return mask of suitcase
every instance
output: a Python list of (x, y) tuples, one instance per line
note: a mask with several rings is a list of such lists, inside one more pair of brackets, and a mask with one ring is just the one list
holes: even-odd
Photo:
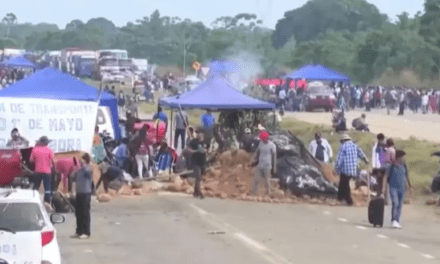
[(385, 202), (383, 198), (378, 198), (371, 200), (368, 207), (368, 214), (369, 222), (374, 225), (374, 227), (378, 226), (382, 227), (383, 226), (384, 218), (384, 206)]

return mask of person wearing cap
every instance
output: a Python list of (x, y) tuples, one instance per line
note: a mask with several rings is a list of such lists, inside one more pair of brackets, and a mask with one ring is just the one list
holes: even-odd
[(17, 128), (13, 128), (11, 132), (11, 139), (7, 142), (6, 147), (10, 148), (19, 149), (25, 148), (29, 147), (29, 141), (20, 135), (18, 130)]
[(269, 136), (268, 132), (264, 131), (260, 133), (259, 138), (261, 140), (257, 148), (252, 165), (256, 166), (254, 172), (253, 191), (254, 195), (258, 195), (258, 184), (261, 180), (264, 184), (267, 195), (270, 195), (270, 180), (271, 176), (276, 174), (276, 146), (273, 142), (269, 140)]
[(85, 153), (81, 158), (82, 158), (81, 168), (73, 175), (73, 178), (76, 183), (76, 196), (75, 211), (77, 223), (76, 234), (73, 238), (85, 239), (90, 237), (90, 221), (91, 223), (90, 209), (91, 197), (94, 191), (93, 174), (93, 170), (90, 164), (91, 159), (89, 154)]
[(309, 152), (317, 159), (321, 161), (326, 163), (330, 162), (333, 157), (333, 151), (331, 146), (327, 140), (323, 138), (320, 132), (315, 133), (315, 139), (311, 141), (310, 145), (309, 146)]
[(364, 114), (362, 114), (361, 117), (357, 118), (353, 120), (352, 125), (357, 131), (361, 131), (370, 132), (368, 125), (366, 122), (366, 115)]
[(407, 188), (407, 186), (412, 189), (411, 183), (409, 177), (408, 169), (404, 157), (407, 154), (401, 150), (396, 150), (396, 159), (388, 169), (388, 179), (390, 196), (392, 204), (392, 227), (400, 229), (401, 227), (400, 221), (403, 204)]
[(188, 152), (191, 153), (190, 164), (192, 171), (193, 169), (193, 174), (195, 178), (195, 186), (193, 196), (197, 198), (203, 199), (204, 197), (203, 192), (202, 194), (201, 189), (202, 175), (204, 174), (205, 166), (206, 154), (207, 150), (204, 146), (204, 134), (201, 127), (196, 130), (196, 138), (192, 140), (189, 144)]
[(358, 159), (362, 159), (367, 165), (369, 162), (362, 150), (351, 139), (347, 134), (343, 134), (341, 138), (341, 144), (336, 161), (335, 170), (336, 174), (340, 175), (340, 179), (338, 191), (338, 200), (341, 201), (345, 200), (349, 206), (353, 205), (353, 201), (351, 196), (350, 183), (349, 185), (350, 179), (357, 176)]
[(39, 190), (42, 180), (44, 187), (44, 201), (50, 204), (51, 202), (52, 187), (51, 178), (52, 169), (54, 166), (54, 154), (52, 150), (48, 148), (49, 140), (47, 136), (42, 136), (38, 141), (36, 145), (33, 149), (30, 156), (30, 162), (34, 163), (35, 167), (33, 176), (32, 174), (33, 188), (35, 190)]
[(258, 146), (258, 141), (254, 140), (254, 139), (251, 133), (251, 129), (250, 128), (246, 128), (245, 131), (245, 133), (240, 143), (240, 149), (242, 149), (249, 153), (251, 153), (255, 151), (257, 146)]

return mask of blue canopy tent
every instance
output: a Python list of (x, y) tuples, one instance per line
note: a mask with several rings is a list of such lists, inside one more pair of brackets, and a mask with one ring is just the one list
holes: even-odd
[(183, 109), (196, 108), (201, 109), (224, 110), (254, 110), (271, 110), (275, 109), (275, 105), (271, 103), (265, 102), (246, 96), (235, 89), (229, 82), (218, 76), (211, 76), (208, 80), (201, 84), (196, 88), (188, 92), (181, 95), (164, 98), (159, 101), (160, 105), (174, 109), (182, 108)]
[(32, 62), (28, 60), (22, 56), (16, 56), (18, 57), (14, 57), (0, 63), (0, 65), (7, 67), (26, 68), (31, 68), (35, 69), (36, 67), (36, 65)]
[(351, 79), (347, 76), (322, 65), (314, 65), (310, 64), (302, 67), (293, 72), (288, 74), (284, 76), (285, 79), (289, 79), (298, 80), (303, 78), (309, 81), (315, 80), (320, 81), (335, 81), (349, 83)]
[[(10, 86), (4, 90), (0, 91), (0, 97), (34, 98), (54, 99), (63, 100), (90, 101), (94, 101), (98, 100), (99, 94), (99, 90), (94, 87), (88, 85), (77, 79), (59, 71), (59, 70), (52, 68), (46, 68)], [(120, 139), (121, 135), (120, 127), (119, 127), (117, 98), (114, 96), (103, 91), (101, 94), (99, 105), (109, 107), (112, 115), (112, 125), (114, 129), (115, 139)]]

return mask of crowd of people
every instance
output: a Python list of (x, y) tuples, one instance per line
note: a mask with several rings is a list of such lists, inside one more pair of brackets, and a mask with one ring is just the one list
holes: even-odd
[(10, 85), (25, 78), (25, 77), (29, 75), (34, 71), (30, 70), (27, 70), (23, 68), (13, 68), (15, 69), (1, 68), (0, 66), (0, 90), (6, 88)]
[[(373, 186), (376, 191), (376, 197), (385, 199), (386, 204), (388, 200), (388, 194), (392, 207), (392, 228), (401, 228), (401, 215), (403, 204), (407, 190), (412, 190), (408, 168), (404, 158), (406, 154), (403, 150), (396, 150), (394, 142), (391, 138), (386, 139), (382, 133), (379, 133), (372, 149), (371, 166), (373, 168), (370, 173), (374, 178), (377, 185)], [(361, 170), (359, 170), (358, 160), (362, 160), (365, 164), (369, 165), (370, 161), (366, 156), (361, 148), (352, 140), (348, 134), (342, 134), (340, 141), (340, 145), (336, 159), (334, 163), (334, 172), (340, 177), (338, 189), (338, 200), (350, 206), (354, 205), (351, 193), (350, 180), (354, 179), (362, 181), (361, 175)], [(328, 164), (332, 164), (333, 153), (331, 145), (319, 133), (315, 133), (315, 139), (311, 141), (309, 148), (310, 153), (318, 160)], [(369, 179), (362, 179), (367, 181)]]

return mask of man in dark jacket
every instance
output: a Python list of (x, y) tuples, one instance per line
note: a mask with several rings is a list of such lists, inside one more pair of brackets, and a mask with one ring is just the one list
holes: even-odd
[(86, 239), (90, 237), (90, 224), (91, 220), (90, 213), (90, 209), (91, 197), (94, 191), (93, 175), (93, 171), (90, 162), (90, 157), (87, 153), (82, 156), (83, 163), (82, 166), (74, 176), (76, 183), (76, 206), (75, 210), (77, 222), (76, 234), (73, 238)]

